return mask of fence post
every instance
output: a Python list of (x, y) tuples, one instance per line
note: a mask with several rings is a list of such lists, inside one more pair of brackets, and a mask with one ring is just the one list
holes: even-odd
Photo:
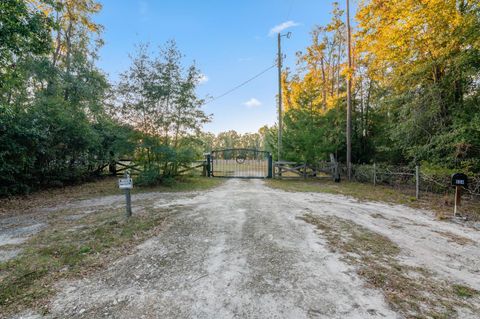
[(109, 172), (111, 176), (115, 176), (117, 175), (117, 171), (116, 166), (117, 162), (115, 160), (111, 160), (109, 163)]
[(207, 177), (207, 162), (206, 159), (203, 163), (202, 170), (202, 175), (203, 177)]
[(211, 154), (207, 154), (206, 156), (207, 158), (207, 177), (211, 177)]
[(271, 152), (268, 157), (268, 177), (266, 177), (271, 179), (273, 176), (273, 160)]
[(373, 166), (373, 183), (375, 187), (376, 185), (376, 164), (374, 161)]
[(416, 198), (418, 201), (419, 197), (419, 192), (420, 180), (420, 176), (419, 165), (416, 165), (415, 171), (416, 183)]

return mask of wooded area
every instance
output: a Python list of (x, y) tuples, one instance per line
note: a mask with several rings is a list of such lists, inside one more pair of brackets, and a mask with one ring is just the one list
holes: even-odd
[[(212, 120), (201, 108), (205, 101), (197, 96), (196, 88), (202, 75), (195, 64), (185, 65), (183, 56), (172, 39), (156, 50), (140, 43), (132, 57), (130, 68), (121, 75), (119, 83), (112, 84), (96, 65), (99, 49), (102, 45), (102, 27), (92, 19), (103, 7), (97, 0), (5, 0), (0, 3), (0, 172), (0, 196), (27, 192), (44, 187), (60, 186), (86, 180), (98, 174), (105, 165), (120, 158), (130, 157), (143, 167), (139, 182), (158, 183), (177, 175), (180, 166), (202, 157), (202, 153), (216, 149), (242, 147), (277, 152), (277, 127), (263, 127), (256, 133), (240, 134), (234, 131), (215, 134), (202, 132), (202, 125)], [(353, 88), (353, 151), (352, 162), (356, 164), (379, 162), (394, 165), (421, 165), (450, 173), (454, 169), (477, 175), (480, 171), (480, 6), (476, 0), (389, 1), (365, 0), (358, 4), (353, 34), (353, 67), (347, 68), (345, 14), (337, 3), (333, 4), (331, 23), (312, 29), (310, 46), (297, 54), (298, 68), (284, 70), (282, 87), (284, 105), (283, 160), (316, 164), (333, 152), (340, 162), (345, 162), (346, 78), (351, 77)]]
[(93, 22), (93, 16), (101, 10), (101, 4), (94, 0), (7, 0), (0, 3), (1, 28), (0, 37), (0, 195), (24, 193), (43, 187), (60, 186), (86, 180), (96, 175), (104, 165), (123, 157), (130, 157), (143, 166), (143, 172), (138, 180), (148, 183), (157, 183), (176, 174), (180, 163), (192, 161), (202, 155), (202, 147), (197, 136), (201, 126), (211, 118), (200, 109), (202, 101), (196, 97), (195, 90), (200, 74), (195, 65), (183, 66), (183, 58), (174, 41), (167, 42), (157, 53), (150, 52), (147, 45), (141, 44), (132, 59), (131, 67), (122, 76), (117, 86), (110, 83), (104, 73), (95, 66), (102, 40), (101, 36), (102, 26)]
[[(351, 76), (353, 85), (353, 96), (352, 163), (382, 162), (396, 165), (418, 163), (431, 168), (460, 170), (477, 174), (480, 170), (480, 90), (480, 7), (478, 1), (455, 0), (412, 1), (408, 0), (382, 1), (360, 1), (357, 9), (356, 22), (353, 32), (353, 68), (347, 68), (345, 14), (334, 2), (331, 21), (328, 25), (316, 27), (311, 33), (313, 43), (303, 51), (298, 53), (298, 69), (286, 70), (283, 75), (283, 100), (285, 105), (283, 143), (285, 160), (313, 162), (326, 158), (330, 152), (336, 154), (340, 162), (345, 162), (346, 92), (346, 77)], [(270, 149), (276, 150), (277, 127), (270, 127), (266, 138)]]

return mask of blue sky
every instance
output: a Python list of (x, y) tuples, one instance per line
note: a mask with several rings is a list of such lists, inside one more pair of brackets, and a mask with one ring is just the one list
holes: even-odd
[[(95, 19), (105, 27), (103, 36), (105, 41), (98, 64), (115, 83), (119, 74), (127, 69), (130, 63), (129, 54), (135, 51), (135, 45), (141, 42), (149, 42), (153, 49), (171, 39), (175, 39), (181, 51), (186, 55), (185, 65), (195, 61), (207, 80), (198, 87), (199, 96), (218, 96), (246, 80), (275, 63), (277, 44), (276, 36), (269, 36), (270, 29), (289, 21), (294, 25), (286, 30), (292, 32), (292, 37), (288, 39), (284, 38), (282, 45), (286, 57), (285, 66), (295, 67), (295, 52), (302, 50), (310, 43), (310, 32), (315, 25), (323, 25), (329, 22), (332, 1), (327, 0), (157, 0), (102, 0), (103, 10)], [(265, 124), (273, 125), (276, 121), (277, 70), (273, 69), (248, 84), (228, 95), (204, 106), (205, 112), (213, 114), (213, 121), (205, 126), (205, 130), (216, 133), (232, 129), (242, 133), (256, 131)]]

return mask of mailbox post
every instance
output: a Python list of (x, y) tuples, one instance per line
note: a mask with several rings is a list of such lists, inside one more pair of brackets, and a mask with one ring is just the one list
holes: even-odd
[(457, 215), (457, 206), (461, 206), (461, 200), (462, 188), (467, 187), (468, 183), (468, 176), (462, 173), (456, 173), (452, 175), (451, 180), (451, 185), (456, 188), (455, 189), (455, 194), (454, 213), (454, 217), (458, 216)]
[(133, 187), (133, 182), (128, 172), (125, 172), (125, 174), (124, 178), (119, 179), (119, 188), (124, 190), (125, 191), (126, 201), (126, 216), (127, 218), (131, 217), (132, 213), (131, 206), (131, 196), (130, 191)]

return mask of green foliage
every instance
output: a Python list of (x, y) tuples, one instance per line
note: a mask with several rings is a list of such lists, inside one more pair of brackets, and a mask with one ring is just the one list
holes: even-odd
[(203, 101), (196, 96), (195, 90), (200, 78), (200, 71), (193, 65), (185, 68), (182, 63), (183, 56), (177, 47), (174, 41), (169, 41), (155, 56), (151, 56), (147, 45), (140, 45), (129, 69), (121, 75), (121, 81), (117, 87), (119, 111), (119, 120), (131, 122), (138, 131), (139, 143), (135, 151), (135, 161), (142, 166), (143, 170), (137, 178), (137, 184), (148, 186), (171, 183), (171, 179), (179, 174), (181, 169), (202, 156), (201, 144), (198, 139), (202, 125), (209, 121), (210, 117), (203, 112), (200, 107)]
[(201, 154), (197, 153), (194, 147), (184, 146), (175, 148), (160, 143), (159, 139), (149, 136), (145, 136), (137, 151), (137, 162), (142, 166), (142, 170), (136, 179), (136, 183), (142, 186), (153, 186), (162, 184), (165, 185), (171, 184), (174, 178), (179, 175), (179, 172), (182, 167), (186, 167), (193, 161), (200, 158)]
[[(130, 127), (121, 125), (110, 119), (105, 108), (105, 101), (109, 92), (109, 86), (105, 76), (94, 66), (95, 48), (91, 46), (89, 32), (85, 28), (89, 18), (77, 20), (67, 14), (64, 6), (56, 6), (54, 1), (41, 1), (34, 3), (17, 0), (7, 0), (0, 3), (0, 163), (0, 196), (28, 192), (42, 187), (59, 186), (86, 180), (96, 173), (102, 165), (125, 154), (133, 153), (135, 140)], [(52, 33), (62, 26), (56, 24), (53, 31), (52, 17), (39, 10), (42, 5), (49, 7), (70, 22), (69, 41), (64, 43), (58, 38), (53, 42)], [(60, 59), (57, 50), (52, 50), (51, 44), (55, 42), (57, 46), (66, 45), (67, 54)], [(86, 15), (97, 10), (80, 4), (78, 9), (85, 10)], [(68, 36), (62, 32), (59, 37)]]
[(154, 167), (145, 167), (139, 174), (135, 179), (135, 184), (139, 186), (153, 186), (158, 185), (162, 183), (162, 176), (158, 170)]
[(129, 151), (122, 148), (129, 143), (130, 132), (128, 128), (122, 127), (112, 122), (99, 122), (94, 125), (90, 124), (83, 114), (70, 112), (60, 103), (52, 103), (48, 100), (43, 100), (44, 104), (35, 105), (30, 111), (16, 110), (11, 108), (1, 107), (0, 112), (0, 195), (5, 195), (17, 193), (25, 193), (41, 187), (54, 186), (60, 186), (84, 180), (96, 172), (100, 165), (107, 162), (110, 158)]
[(22, 74), (21, 70), (18, 66), (30, 57), (47, 53), (51, 50), (51, 39), (50, 34), (53, 24), (51, 20), (38, 10), (31, 9), (24, 0), (2, 0), (0, 3), (0, 94), (0, 100), (11, 100), (11, 90), (14, 90), (18, 84), (22, 82)]
[(212, 133), (208, 133), (202, 132), (198, 135), (199, 147), (203, 153), (207, 152), (211, 152), (213, 150), (229, 149), (234, 148), (243, 148), (261, 150), (265, 150), (265, 130), (269, 128), (262, 128), (256, 133), (246, 133), (242, 134), (232, 130), (221, 132), (216, 135)]
[(155, 167), (147, 167), (139, 173), (139, 174), (135, 179), (135, 184), (139, 186), (146, 187), (158, 186), (159, 185), (170, 187), (176, 182), (175, 178), (171, 176), (165, 176)]
[(334, 125), (334, 123), (343, 123), (343, 113), (340, 108), (333, 108), (324, 115), (314, 112), (302, 109), (292, 109), (285, 114), (284, 118), (285, 128), (284, 126), (283, 155), (285, 160), (298, 161), (312, 163), (326, 159), (329, 153), (334, 153), (342, 146), (342, 131), (338, 129), (340, 125)]
[[(363, 76), (368, 78), (368, 101), (374, 113), (381, 115), (372, 125), (382, 131), (384, 137), (375, 140), (376, 151), (385, 159), (395, 162), (423, 161), (448, 168), (464, 168), (476, 172), (480, 171), (479, 135), (480, 131), (479, 112), (479, 94), (478, 79), (480, 72), (480, 48), (478, 44), (480, 17), (480, 7), (476, 1), (435, 1), (419, 6), (409, 1), (398, 0), (380, 7), (371, 1), (365, 1), (359, 7), (357, 15), (358, 25), (357, 44), (360, 63), (366, 71)], [(406, 21), (400, 25), (398, 21)]]
[(203, 124), (210, 120), (210, 116), (204, 113), (201, 107), (203, 100), (198, 98), (195, 91), (201, 74), (194, 64), (186, 68), (182, 65), (182, 54), (177, 47), (175, 41), (170, 41), (155, 55), (149, 52), (148, 45), (142, 44), (132, 59), (132, 63), (129, 69), (121, 75), (121, 79), (117, 88), (120, 119), (126, 120), (143, 133), (158, 138), (163, 145), (170, 145), (175, 148), (179, 146), (182, 139), (199, 132)]
[[(404, 165), (423, 162), (452, 170), (461, 170), (476, 174), (480, 172), (480, 92), (479, 88), (480, 64), (480, 48), (478, 40), (480, 36), (480, 7), (476, 1), (431, 1), (420, 6), (413, 1), (395, 0), (379, 5), (377, 1), (362, 1), (358, 7), (353, 59), (354, 71), (346, 68), (345, 44), (343, 39), (337, 39), (337, 34), (343, 34), (339, 10), (335, 5), (331, 23), (324, 27), (315, 27), (312, 32), (312, 42), (305, 51), (298, 54), (298, 69), (294, 72), (287, 70), (283, 76), (284, 127), (283, 156), (286, 160), (310, 162), (325, 158), (329, 153), (335, 153), (340, 161), (345, 161), (345, 129), (346, 75), (352, 74), (353, 83), (352, 102), (352, 163), (382, 162), (395, 165)], [(269, 129), (267, 145), (272, 149), (276, 149), (276, 127)]]

